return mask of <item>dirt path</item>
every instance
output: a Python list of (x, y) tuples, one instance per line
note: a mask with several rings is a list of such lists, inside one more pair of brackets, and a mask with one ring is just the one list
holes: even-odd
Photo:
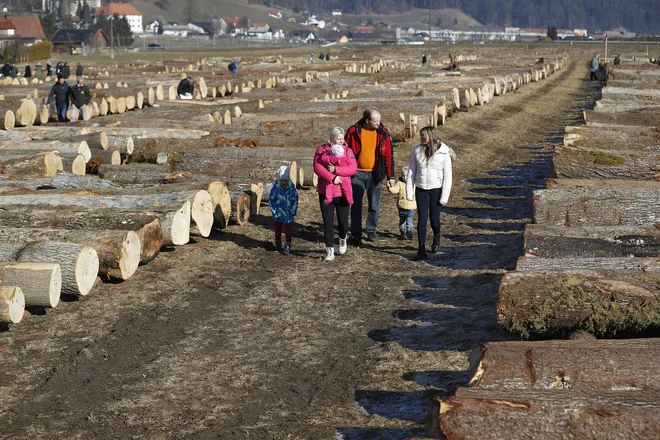
[[(0, 335), (0, 361), (4, 367), (0, 382), (0, 438), (205, 439), (402, 439), (423, 434), (427, 402), (432, 396), (447, 394), (467, 381), (467, 351), (482, 342), (510, 338), (496, 323), (495, 307), (497, 290), (502, 271), (513, 268), (522, 248), (522, 229), (531, 216), (530, 190), (542, 185), (549, 172), (551, 153), (541, 149), (560, 140), (564, 126), (578, 121), (579, 111), (596, 93), (584, 79), (583, 60), (572, 60), (564, 71), (541, 83), (525, 86), (520, 92), (507, 94), (484, 107), (456, 115), (441, 131), (443, 140), (457, 150), (454, 191), (443, 217), (443, 254), (425, 264), (408, 261), (414, 252), (413, 243), (396, 240), (397, 218), (394, 195), (383, 193), (379, 242), (353, 250), (333, 264), (321, 263), (320, 218), (315, 192), (302, 190), (293, 256), (283, 257), (273, 252), (270, 217), (260, 217), (247, 228), (232, 227), (194, 245), (164, 253), (127, 283), (101, 286), (91, 297), (28, 319)], [(412, 143), (397, 146), (397, 167), (406, 162)]]

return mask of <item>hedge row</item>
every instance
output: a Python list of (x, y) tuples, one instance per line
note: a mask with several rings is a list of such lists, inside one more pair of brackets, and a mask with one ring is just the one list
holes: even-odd
[(37, 43), (27, 47), (28, 51), (28, 56), (30, 61), (36, 61), (51, 58), (52, 54), (52, 49), (53, 47), (51, 41), (42, 41), (44, 42)]

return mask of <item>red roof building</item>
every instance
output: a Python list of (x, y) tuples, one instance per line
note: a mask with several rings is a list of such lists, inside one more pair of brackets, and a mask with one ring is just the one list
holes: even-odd
[(46, 39), (42, 26), (38, 17), (0, 17), (0, 23), (5, 23), (10, 22), (14, 27), (14, 38), (21, 40), (25, 43), (30, 44), (38, 42)]

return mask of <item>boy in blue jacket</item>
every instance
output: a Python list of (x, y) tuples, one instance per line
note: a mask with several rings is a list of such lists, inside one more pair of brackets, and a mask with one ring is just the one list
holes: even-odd
[[(288, 167), (282, 166), (279, 170), (279, 181), (271, 188), (269, 199), (269, 205), (274, 221), (274, 227), (276, 248), (285, 255), (289, 255), (291, 249), (292, 233), (294, 218), (297, 213), (298, 203), (298, 194), (294, 184), (290, 181), (290, 172)], [(282, 247), (281, 235), (283, 230), (285, 234), (286, 242), (284, 247)]]

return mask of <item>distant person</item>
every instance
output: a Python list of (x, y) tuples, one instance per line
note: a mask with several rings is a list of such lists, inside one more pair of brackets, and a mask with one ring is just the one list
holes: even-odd
[[(286, 166), (280, 166), (278, 180), (273, 186), (269, 195), (269, 206), (273, 217), (274, 223), (275, 241), (276, 249), (284, 255), (289, 255), (291, 250), (292, 240), (292, 235), (294, 219), (297, 213), (298, 205), (298, 194), (294, 184), (290, 178), (290, 169)], [(284, 231), (286, 243), (282, 246), (281, 236)]]
[(11, 75), (12, 70), (12, 66), (9, 62), (5, 62), (5, 63), (2, 67), (1, 72), (3, 77), (10, 77)]
[(54, 104), (56, 106), (58, 121), (61, 122), (66, 122), (66, 114), (69, 105), (70, 89), (68, 84), (67, 84), (63, 75), (59, 74), (56, 82), (52, 87), (48, 96), (47, 102), (48, 107)]
[(382, 123), (380, 111), (374, 107), (365, 109), (361, 119), (347, 130), (346, 137), (347, 144), (354, 154), (357, 161), (357, 171), (352, 179), (354, 203), (351, 209), (351, 244), (360, 247), (362, 235), (362, 201), (366, 192), (368, 203), (368, 212), (366, 222), (367, 241), (372, 242), (377, 241), (376, 230), (378, 225), (381, 194), (381, 182), (386, 179), (388, 186), (393, 186), (395, 182), (394, 161), (391, 135)]
[(318, 58), (320, 59), (318, 60), (323, 60), (325, 59), (325, 55), (322, 53), (320, 53)]
[(52, 65), (50, 60), (48, 60), (46, 66), (46, 74), (47, 76), (51, 76), (53, 73)]
[[(355, 174), (358, 165), (353, 152), (346, 143), (344, 128), (334, 126), (329, 132), (327, 142), (317, 148), (314, 157), (314, 171), (318, 176), (318, 182), (317, 189), (324, 228), (324, 240), (326, 251), (325, 261), (331, 261), (335, 260), (334, 247), (334, 219), (336, 210), (337, 222), (337, 229), (339, 237), (339, 255), (346, 254), (349, 225), (349, 217), (351, 206), (346, 196), (342, 191), (341, 186), (342, 180)], [(339, 166), (324, 163), (323, 156), (327, 155), (334, 145), (341, 145), (344, 149), (344, 153), (346, 157), (346, 166)], [(333, 190), (331, 203), (326, 203), (327, 189), (331, 184)]]
[(41, 77), (43, 73), (43, 71), (42, 66), (40, 62), (37, 62), (35, 68), (35, 77)]
[(326, 62), (327, 61), (330, 61), (331, 59), (331, 54), (329, 53), (327, 53), (325, 57)]
[(58, 62), (55, 69), (55, 74), (58, 75), (62, 74), (63, 73), (62, 70), (63, 64), (62, 62)]
[(76, 74), (77, 77), (82, 77), (83, 75), (83, 68), (81, 64), (82, 63), (77, 63)]
[(426, 244), (427, 228), (427, 223), (430, 219), (433, 236), (433, 240), (430, 253), (440, 253), (440, 217), (441, 209), (448, 201), (452, 186), (452, 162), (449, 146), (438, 140), (436, 128), (428, 125), (420, 130), (420, 144), (415, 147), (411, 153), (406, 182), (406, 200), (411, 201), (416, 199), (418, 211), (418, 250), (414, 260), (422, 260), (427, 258)]
[(232, 75), (236, 74), (238, 68), (238, 64), (236, 60), (235, 59), (231, 59), (233, 60), (228, 64), (228, 69), (231, 75), (232, 73)]
[(70, 93), (71, 103), (79, 109), (91, 102), (91, 94), (88, 86), (84, 84), (82, 76), (77, 77), (77, 84), (70, 88)]
[(314, 63), (315, 61), (315, 56), (313, 52), (310, 57), (310, 63)]
[(31, 78), (32, 76), (32, 70), (30, 65), (28, 64), (26, 64), (24, 74), (23, 76), (26, 78)]
[(192, 77), (188, 77), (182, 80), (181, 80), (177, 88), (177, 93), (180, 99), (184, 100), (193, 99), (194, 87), (194, 82)]
[(592, 81), (597, 80), (597, 74), (599, 67), (599, 54), (595, 54), (590, 63), (590, 73), (591, 71), (590, 80)]
[(18, 69), (15, 64), (16, 63), (12, 63), (11, 66), (11, 77), (13, 78), (17, 78), (18, 74)]
[(399, 215), (399, 219), (400, 239), (412, 239), (414, 230), (413, 221), (415, 211), (417, 206), (414, 195), (412, 201), (407, 200), (406, 195), (406, 187), (407, 175), (409, 170), (409, 166), (402, 167), (400, 180), (395, 185), (388, 187), (388, 191), (394, 194), (398, 194), (397, 206)]
[(422, 66), (425, 66), (427, 63), (427, 56), (428, 55), (424, 54), (422, 56)]
[(61, 72), (63, 75), (65, 79), (67, 79), (69, 78), (71, 73), (70, 68), (70, 67), (68, 64), (68, 62), (64, 62), (62, 67)]
[(621, 63), (620, 53), (619, 55), (618, 53), (614, 60), (614, 65), (620, 65)]

